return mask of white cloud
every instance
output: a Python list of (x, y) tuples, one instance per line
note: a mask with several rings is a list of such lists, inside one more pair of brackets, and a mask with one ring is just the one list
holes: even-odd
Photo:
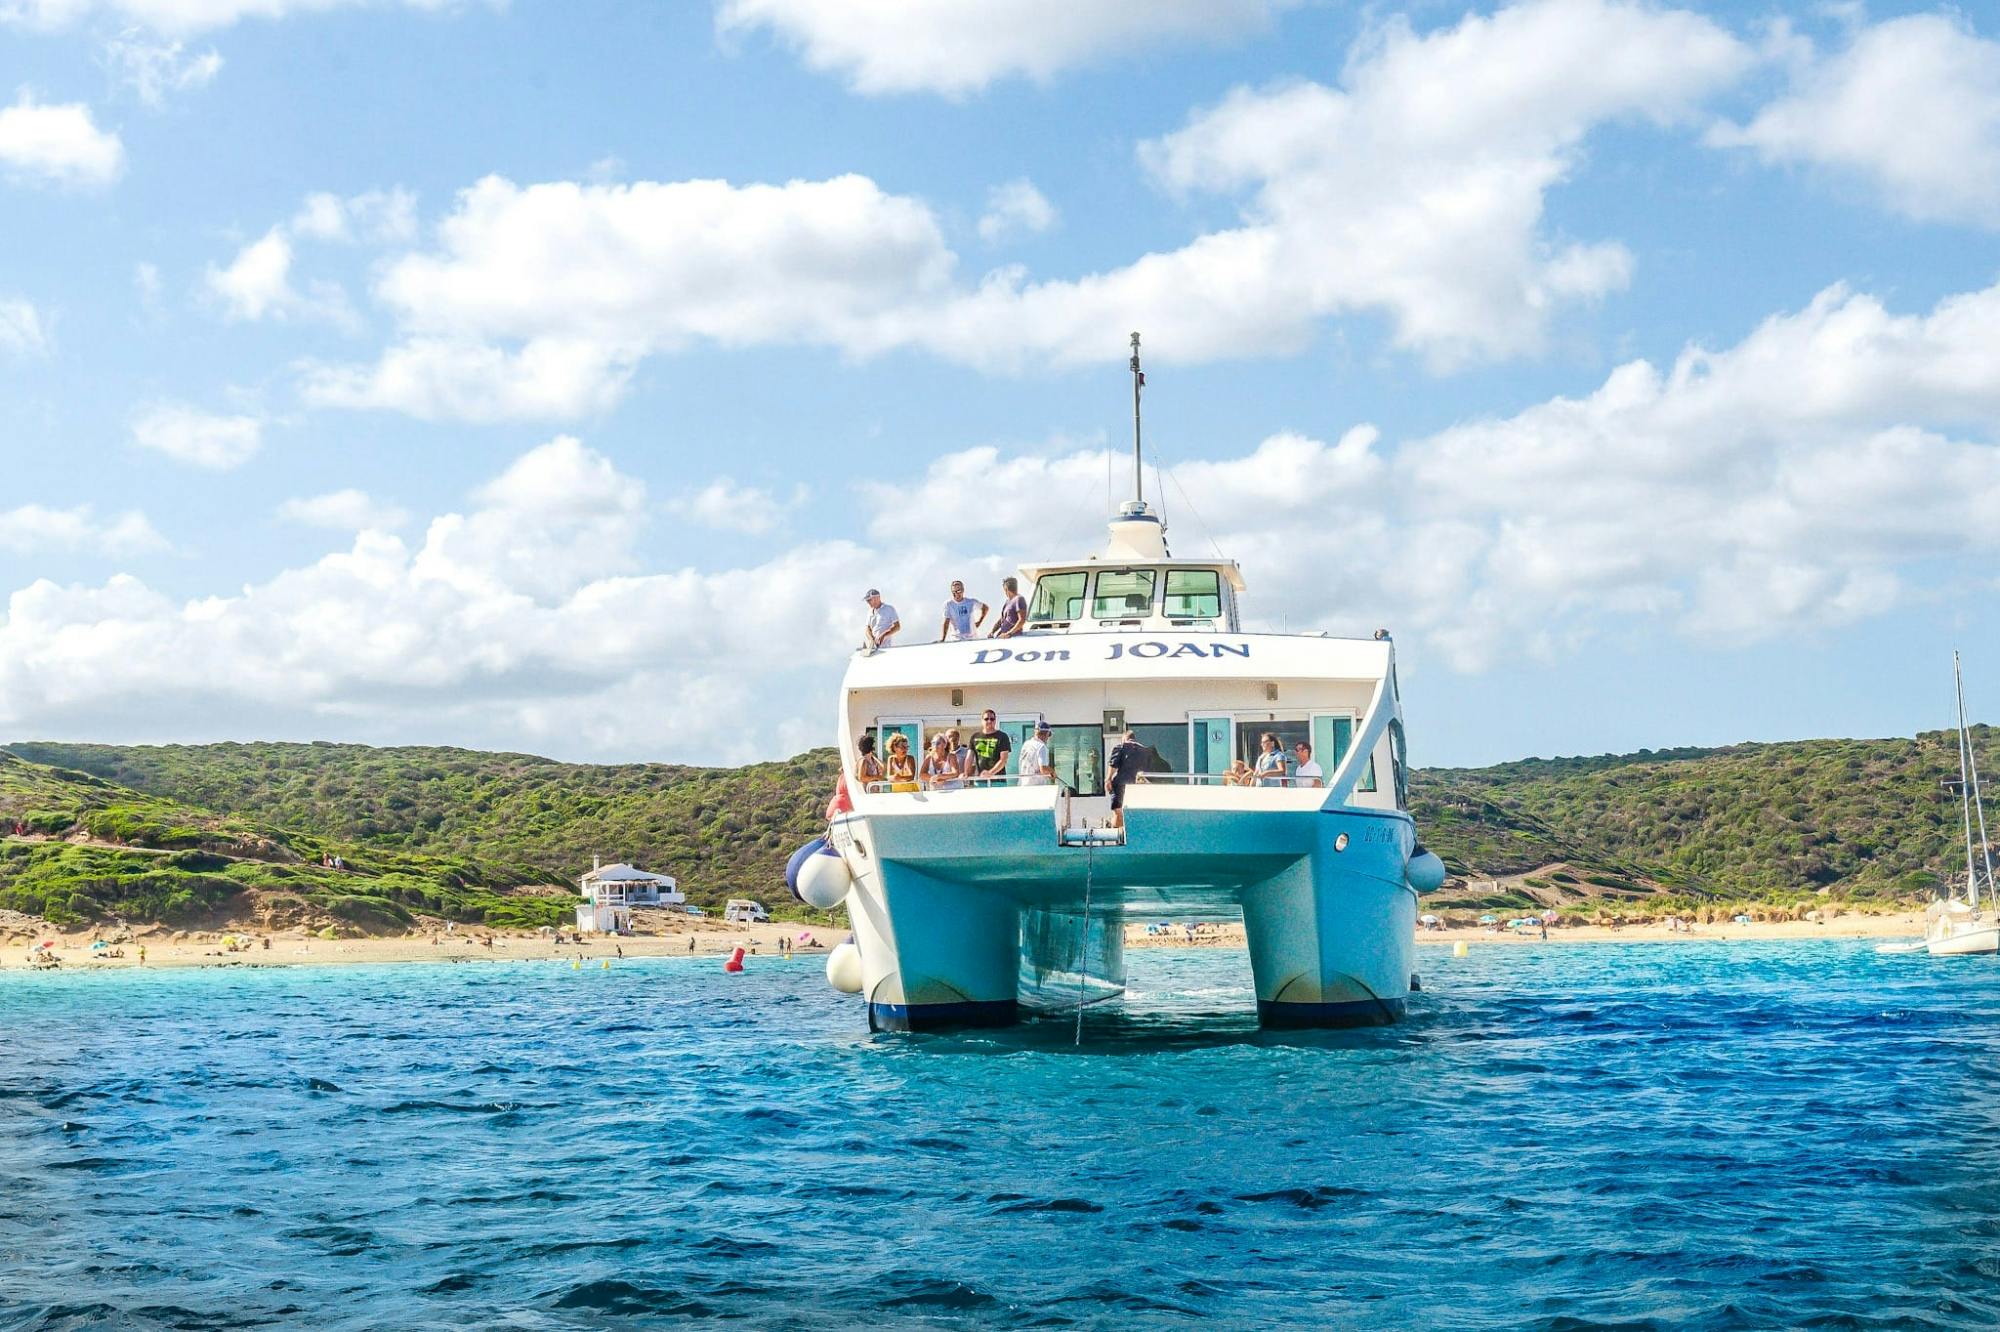
[(1942, 14), (1919, 14), (1862, 27), (1844, 51), (1822, 56), (1809, 50), (1796, 62), (1789, 91), (1762, 109), (1746, 126), (1718, 125), (1708, 136), (1717, 146), (1750, 148), (1765, 162), (1805, 164), (1865, 183), (1892, 210), (1915, 219), (1965, 222), (2000, 229), (2000, 43), (1980, 38), (1959, 17)]
[[(289, 16), (383, 2), (379, 0), (0, 0), (0, 22), (47, 30), (65, 28), (102, 14), (159, 32), (184, 34), (227, 27), (245, 19), (278, 20)], [(451, 7), (455, 0), (401, 0), (409, 8), (439, 10)]]
[(64, 510), (31, 504), (0, 511), (0, 547), (21, 554), (31, 555), (59, 551), (87, 551), (117, 557), (163, 548), (167, 544), (143, 513), (129, 510), (107, 519), (100, 519), (89, 503)]
[(104, 187), (118, 178), (124, 168), (124, 150), (118, 134), (98, 129), (89, 107), (81, 103), (54, 104), (37, 102), (31, 94), (23, 90), (13, 105), (0, 109), (0, 166), (15, 175), (73, 187)]
[(415, 194), (401, 188), (369, 191), (345, 198), (325, 191), (309, 194), (289, 225), (295, 235), (328, 242), (366, 242), (382, 245), (407, 242), (416, 236)]
[(224, 59), (212, 48), (205, 51), (190, 51), (182, 41), (161, 41), (149, 37), (139, 29), (128, 30), (108, 41), (105, 48), (105, 60), (114, 76), (149, 106), (161, 107), (172, 94), (196, 91), (211, 82), (220, 71)]
[[(1363, 312), (1387, 316), (1395, 345), (1438, 365), (1538, 353), (1556, 315), (1626, 285), (1633, 259), (1617, 241), (1567, 242), (1543, 222), (1545, 195), (1575, 171), (1588, 132), (1611, 120), (1680, 120), (1752, 63), (1744, 45), (1702, 17), (1621, 0), (1529, 0), (1422, 36), (1398, 22), (1374, 34), (1352, 53), (1341, 89), (1308, 83), (1236, 92), (1142, 150), (1143, 162), (1170, 191), (1241, 197), (1241, 223), (1100, 273), (1042, 280), (1011, 266), (965, 281), (930, 206), (859, 176), (741, 187), (720, 181), (519, 184), (492, 176), (463, 191), (436, 231), (437, 245), (387, 262), (373, 293), (396, 317), (400, 335), (375, 365), (312, 365), (305, 380), (307, 399), (321, 405), (390, 408), (427, 418), (567, 418), (614, 402), (642, 359), (691, 346), (821, 345), (858, 358), (909, 347), (996, 372), (1120, 357), (1124, 330), (1142, 328), (1161, 364), (1296, 352), (1331, 318)], [(1008, 215), (1027, 226), (1041, 218), (1020, 181)]]
[(304, 364), (300, 391), (308, 406), (397, 410), (424, 420), (452, 419), (486, 423), (522, 419), (569, 420), (602, 412), (619, 401), (638, 357), (586, 339), (547, 337), (531, 339), (516, 353), (469, 340), (416, 338), (392, 347), (372, 366)]
[(1024, 77), (1045, 82), (1066, 68), (1169, 42), (1230, 40), (1264, 30), (1275, 13), (1298, 0), (1152, 0), (1144, 5), (1077, 3), (1073, 0), (795, 0), (723, 0), (717, 12), (717, 28), (726, 38), (764, 29), (798, 50), (812, 69), (840, 74), (854, 91), (869, 94), (932, 92), (961, 97), (1002, 79)]
[(667, 503), (669, 511), (694, 523), (717, 530), (762, 535), (774, 530), (780, 521), (802, 499), (796, 492), (790, 500), (781, 500), (765, 489), (740, 485), (730, 478), (724, 476), (698, 490), (675, 498)]
[(135, 264), (133, 278), (135, 291), (143, 308), (149, 311), (156, 309), (161, 301), (162, 281), (158, 266), (145, 260)]
[(368, 530), (394, 531), (409, 522), (408, 512), (397, 506), (379, 503), (359, 489), (348, 488), (316, 496), (290, 499), (282, 503), (277, 512), (280, 520), (331, 530), (353, 532)]
[(1030, 180), (1020, 178), (995, 187), (989, 191), (986, 210), (978, 221), (977, 231), (983, 241), (997, 243), (1022, 234), (1039, 234), (1050, 229), (1058, 219), (1057, 210)]
[[(1636, 360), (1588, 392), (1395, 443), (1360, 425), (1331, 442), (1282, 431), (1253, 446), (1171, 461), (1163, 500), (1176, 550), (1199, 557), (1215, 543), (1245, 565), (1253, 626), (1362, 633), (1391, 624), (1408, 652), (1474, 671), (1501, 657), (1559, 653), (1626, 623), (1669, 624), (1697, 642), (1735, 644), (1855, 621), (1984, 573), (2000, 546), (2000, 444), (2000, 283), (1908, 314), (1838, 287), (1718, 351), (1691, 346), (1666, 368)], [(1035, 452), (969, 449), (938, 459), (921, 475), (860, 490), (873, 527), (859, 540), (791, 542), (752, 567), (653, 568), (646, 487), (576, 439), (562, 436), (526, 453), (413, 541), (362, 530), (349, 549), (243, 589), (177, 601), (122, 575), (95, 587), (37, 582), (14, 593), (0, 622), (0, 728), (56, 734), (116, 727), (130, 738), (216, 738), (162, 733), (162, 717), (217, 717), (246, 733), (527, 747), (576, 757), (734, 760), (772, 755), (824, 737), (819, 715), (857, 633), (859, 589), (880, 582), (913, 622), (925, 622), (951, 576), (987, 592), (1018, 562), (1097, 548), (1110, 450), (1057, 443)], [(714, 487), (718, 515), (752, 507), (741, 485)], [(945, 530), (922, 521), (938, 510), (955, 515)], [(700, 491), (667, 505), (708, 505)]]
[(262, 441), (262, 422), (254, 416), (210, 414), (182, 403), (161, 402), (142, 409), (132, 420), (133, 443), (185, 463), (214, 470), (227, 470), (242, 465), (260, 449)]
[(372, 191), (346, 198), (325, 192), (310, 194), (289, 221), (272, 227), (263, 236), (243, 246), (227, 267), (207, 266), (204, 287), (228, 319), (248, 321), (291, 318), (318, 319), (353, 329), (358, 323), (344, 291), (336, 282), (315, 279), (302, 293), (291, 280), (298, 237), (321, 242), (386, 244), (409, 241), (415, 234), (415, 196), (406, 190)]
[(49, 336), (42, 315), (31, 302), (22, 298), (0, 298), (0, 352), (23, 357), (44, 354), (49, 348)]

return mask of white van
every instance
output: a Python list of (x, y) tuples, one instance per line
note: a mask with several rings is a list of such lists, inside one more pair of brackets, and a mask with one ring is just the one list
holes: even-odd
[(724, 915), (724, 921), (734, 923), (768, 923), (770, 918), (764, 907), (756, 901), (745, 899), (729, 899), (726, 904)]

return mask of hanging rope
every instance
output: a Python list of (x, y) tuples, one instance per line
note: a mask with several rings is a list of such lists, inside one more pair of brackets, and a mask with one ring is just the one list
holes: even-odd
[(1078, 994), (1073, 1045), (1080, 1047), (1083, 1016), (1086, 998), (1087, 956), (1091, 901), (1094, 872), (1094, 842), (1087, 840), (1085, 844), (1086, 856), (1086, 887), (1082, 925), (1077, 958), (1078, 984)]

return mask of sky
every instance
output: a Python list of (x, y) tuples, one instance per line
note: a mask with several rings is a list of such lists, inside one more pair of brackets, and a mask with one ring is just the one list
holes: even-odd
[(1380, 0), (714, 0), (662, 4), (463, 0), (0, 0), (0, 740), (322, 739), (521, 750), (577, 760), (741, 763), (832, 742), (839, 678), (875, 585), (927, 634), (953, 576), (990, 601), (1016, 564), (1093, 552), (1129, 481), (1128, 333), (1145, 336), (1148, 482), (1178, 552), (1239, 559), (1253, 628), (1396, 635), (1413, 762), (1428, 766), (1802, 736), (1911, 734), (1951, 720), (1950, 650), (1963, 648), (1974, 713), (1999, 708), (2000, 16), (1984, 5)]

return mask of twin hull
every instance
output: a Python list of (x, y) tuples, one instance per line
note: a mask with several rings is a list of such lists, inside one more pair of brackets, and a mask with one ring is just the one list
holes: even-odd
[(1381, 1024), (1401, 1016), (1412, 979), (1417, 895), (1404, 878), (1415, 838), (1407, 813), (1324, 808), (1294, 797), (1289, 808), (1217, 808), (1216, 793), (1132, 788), (1123, 844), (1063, 845), (1058, 792), (1048, 787), (891, 795), (834, 821), (830, 838), (854, 877), (846, 903), (860, 955), (871, 1027), (900, 1030), (1012, 1024), (1019, 1016), (1024, 951), (1032, 971), (1079, 974), (1101, 992), (1123, 986), (1122, 923), (1129, 918), (1243, 916), (1261, 1022), (1270, 1027), (1333, 1027)]

